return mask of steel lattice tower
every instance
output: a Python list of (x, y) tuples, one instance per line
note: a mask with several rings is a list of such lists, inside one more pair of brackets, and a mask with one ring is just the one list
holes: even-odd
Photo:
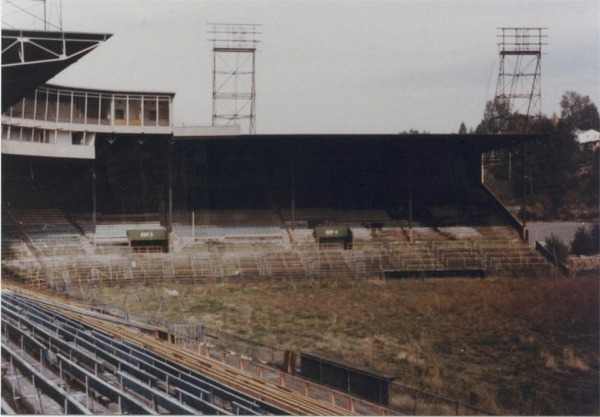
[(239, 125), (242, 131), (253, 135), (256, 131), (256, 103), (255, 72), (257, 36), (261, 34), (258, 30), (260, 25), (254, 24), (218, 24), (212, 23), (208, 32), (212, 35), (213, 51), (213, 91), (212, 95), (213, 103), (212, 126), (218, 126)]
[(504, 27), (498, 29), (500, 64), (492, 118), (499, 133), (527, 133), (541, 116), (541, 64), (542, 46), (548, 44), (543, 41), (548, 37), (544, 32), (547, 28), (512, 28)]

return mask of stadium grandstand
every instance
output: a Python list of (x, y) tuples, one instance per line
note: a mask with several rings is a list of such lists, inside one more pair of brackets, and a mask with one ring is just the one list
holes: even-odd
[[(510, 214), (482, 181), (482, 155), (498, 149), (513, 149), (540, 137), (533, 135), (416, 134), (242, 135), (236, 126), (176, 126), (173, 121), (173, 92), (96, 90), (47, 84), (51, 78), (111, 37), (107, 34), (2, 30), (2, 287), (16, 283), (49, 292), (85, 299), (90, 290), (99, 286), (337, 278), (390, 279), (548, 274), (554, 266), (525, 243), (526, 226)], [(3, 347), (3, 358), (37, 380), (46, 381), (16, 351), (19, 342), (44, 362), (43, 339), (58, 347), (53, 360), (88, 389), (98, 390), (96, 409), (112, 412), (239, 413), (245, 414), (282, 413), (324, 415), (355, 411), (354, 399), (347, 400), (351, 409), (321, 408), (258, 382), (232, 391), (230, 369), (213, 378), (230, 378), (218, 395), (211, 391), (209, 406), (178, 389), (179, 400), (134, 378), (166, 378), (166, 386), (183, 381), (181, 365), (168, 364), (171, 373), (165, 377), (160, 364), (147, 349), (166, 355), (164, 346), (89, 319), (82, 319), (75, 306), (66, 316), (53, 312), (57, 305), (42, 307), (11, 292), (3, 295), (3, 328), (12, 347)], [(98, 361), (66, 345), (54, 332), (69, 340), (96, 347), (117, 372), (121, 382), (150, 399), (144, 404), (98, 378)], [(62, 398), (64, 412), (86, 413), (90, 410), (58, 387), (47, 386), (44, 391)], [(128, 354), (153, 363), (143, 370), (123, 363)], [(112, 348), (109, 333), (120, 339), (119, 346)], [(386, 409), (368, 409), (365, 414), (390, 413)], [(188, 357), (190, 369), (204, 367)], [(180, 358), (190, 353), (172, 352), (167, 354)], [(113, 349), (122, 349), (122, 359), (112, 354)], [(108, 332), (103, 337), (89, 324)], [(22, 329), (40, 327), (29, 335)]]
[[(518, 146), (536, 136), (455, 134), (343, 135), (241, 135), (236, 127), (180, 126), (173, 125), (173, 93), (94, 90), (50, 85), (46, 81), (111, 36), (104, 34), (3, 30), (2, 199), (2, 248), (3, 270), (21, 278), (57, 288), (66, 286), (63, 281), (138, 279), (200, 280), (206, 278), (259, 279), (270, 276), (310, 276), (340, 273), (363, 277), (474, 275), (505, 272), (546, 273), (551, 266), (521, 240), (525, 230), (482, 183), (481, 157), (485, 152)], [(121, 267), (141, 255), (157, 268)], [(327, 257), (315, 257), (316, 252), (327, 253)]]

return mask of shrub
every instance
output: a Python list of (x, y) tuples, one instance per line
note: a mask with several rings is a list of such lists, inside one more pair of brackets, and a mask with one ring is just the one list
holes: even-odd
[(573, 240), (571, 243), (571, 253), (578, 255), (592, 255), (600, 252), (599, 231), (599, 225), (594, 225), (589, 231), (583, 226), (579, 227), (576, 232)]
[(531, 202), (528, 202), (527, 207), (527, 218), (531, 220), (543, 220), (547, 218), (548, 207), (550, 207), (551, 203), (550, 199), (547, 196), (538, 194), (533, 198)]
[(560, 238), (553, 234), (545, 240), (545, 245), (546, 249), (552, 253), (558, 261), (563, 262), (561, 263), (566, 263), (568, 257), (569, 249), (567, 245)]

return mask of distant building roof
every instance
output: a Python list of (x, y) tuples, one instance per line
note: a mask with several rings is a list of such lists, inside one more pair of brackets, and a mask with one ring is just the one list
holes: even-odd
[(575, 133), (576, 139), (578, 143), (582, 144), (596, 142), (600, 141), (600, 132), (597, 131), (593, 129), (588, 129), (590, 130), (576, 130)]

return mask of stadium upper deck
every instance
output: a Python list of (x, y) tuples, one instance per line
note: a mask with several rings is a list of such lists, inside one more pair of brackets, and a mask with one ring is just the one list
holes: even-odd
[(140, 135), (166, 135), (174, 137), (190, 137), (228, 135), (235, 135), (240, 132), (238, 127), (191, 127), (175, 126), (173, 122), (173, 101), (176, 94), (167, 92), (140, 92), (84, 89), (44, 84), (51, 78), (108, 39), (112, 35), (60, 32), (2, 30), (2, 154), (89, 159), (95, 159), (94, 144), (98, 134), (110, 137), (117, 134)]

